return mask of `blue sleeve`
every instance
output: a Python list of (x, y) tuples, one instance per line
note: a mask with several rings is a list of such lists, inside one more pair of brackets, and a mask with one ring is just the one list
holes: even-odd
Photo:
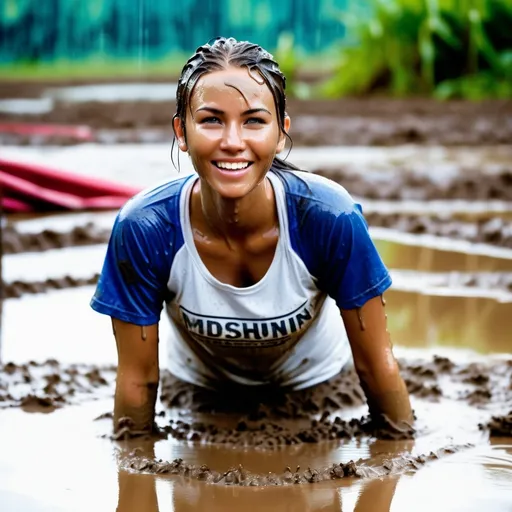
[(370, 236), (360, 205), (356, 203), (344, 188), (328, 179), (306, 173), (281, 173), (287, 192), (287, 199), (290, 227), (290, 235), (292, 246), (317, 282), (317, 286), (335, 300), (340, 309), (354, 309), (362, 306), (370, 299), (380, 295), (391, 286), (391, 278)]
[[(91, 301), (91, 307), (96, 311), (124, 321), (138, 325), (150, 325), (158, 323), (167, 292), (167, 284), (170, 268), (170, 256), (169, 251), (172, 247), (172, 241), (168, 230), (162, 230), (161, 222), (155, 212), (143, 212), (145, 215), (125, 215), (121, 212), (115, 221), (103, 267), (95, 293)], [(167, 234), (167, 248), (164, 234)]]
[(329, 225), (323, 230), (324, 238), (319, 246), (324, 248), (320, 259), (324, 262), (318, 273), (319, 285), (333, 298), (341, 309), (351, 309), (361, 307), (370, 299), (380, 295), (391, 285), (391, 278), (369, 234), (367, 225), (359, 205), (354, 204), (352, 211), (340, 213), (335, 219), (330, 219)]

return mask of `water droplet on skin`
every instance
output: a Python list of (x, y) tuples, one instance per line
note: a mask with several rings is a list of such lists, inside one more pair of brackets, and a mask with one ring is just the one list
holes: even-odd
[(357, 311), (359, 321), (361, 330), (363, 330), (364, 331), (366, 329), (364, 321), (362, 314), (361, 308), (358, 308)]

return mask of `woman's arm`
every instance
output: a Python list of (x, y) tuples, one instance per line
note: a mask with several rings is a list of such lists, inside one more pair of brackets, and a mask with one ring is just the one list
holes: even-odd
[[(150, 433), (154, 431), (154, 424), (155, 404), (157, 396), (159, 380), (158, 339), (158, 324), (143, 327), (125, 322), (117, 319), (111, 319), (117, 346), (118, 362), (114, 410), (114, 432), (118, 432), (123, 426), (128, 426), (130, 435)], [(119, 420), (129, 418), (129, 422)]]
[(379, 296), (369, 300), (360, 308), (341, 311), (347, 332), (353, 355), (355, 367), (360, 379), (361, 385), (366, 395), (370, 413), (373, 419), (377, 420), (382, 415), (386, 415), (388, 419), (398, 425), (405, 423), (412, 424), (413, 418), (408, 392), (404, 382), (400, 375), (398, 364), (393, 354), (391, 341), (387, 329), (383, 298)]

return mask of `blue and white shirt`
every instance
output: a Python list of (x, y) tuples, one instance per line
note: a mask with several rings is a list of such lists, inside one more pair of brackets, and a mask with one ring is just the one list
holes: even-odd
[(351, 353), (339, 308), (348, 309), (360, 307), (373, 297), (381, 295), (391, 284), (391, 279), (371, 239), (361, 210), (344, 188), (328, 179), (305, 172), (271, 170), (267, 175), (275, 191), (279, 225), (279, 237), (274, 257), (266, 275), (252, 286), (240, 288), (219, 281), (206, 268), (195, 246), (189, 215), (189, 202), (193, 185), (198, 178), (196, 174), (177, 178), (135, 196), (122, 208), (115, 222), (102, 272), (91, 305), (96, 311), (136, 325), (151, 325), (159, 322), (161, 311), (165, 306), (171, 325), (167, 367), (178, 378), (201, 386), (212, 387), (220, 381), (232, 381), (246, 385), (276, 384), (298, 389), (324, 381), (337, 374), (350, 358)]

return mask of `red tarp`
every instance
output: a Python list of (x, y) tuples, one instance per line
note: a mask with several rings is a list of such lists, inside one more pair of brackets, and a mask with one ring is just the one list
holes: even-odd
[(2, 190), (2, 207), (4, 212), (29, 212), (61, 210), (118, 209), (131, 197), (140, 191), (139, 188), (128, 186), (99, 179), (86, 177), (41, 166), (9, 161), (0, 158), (0, 186)]

